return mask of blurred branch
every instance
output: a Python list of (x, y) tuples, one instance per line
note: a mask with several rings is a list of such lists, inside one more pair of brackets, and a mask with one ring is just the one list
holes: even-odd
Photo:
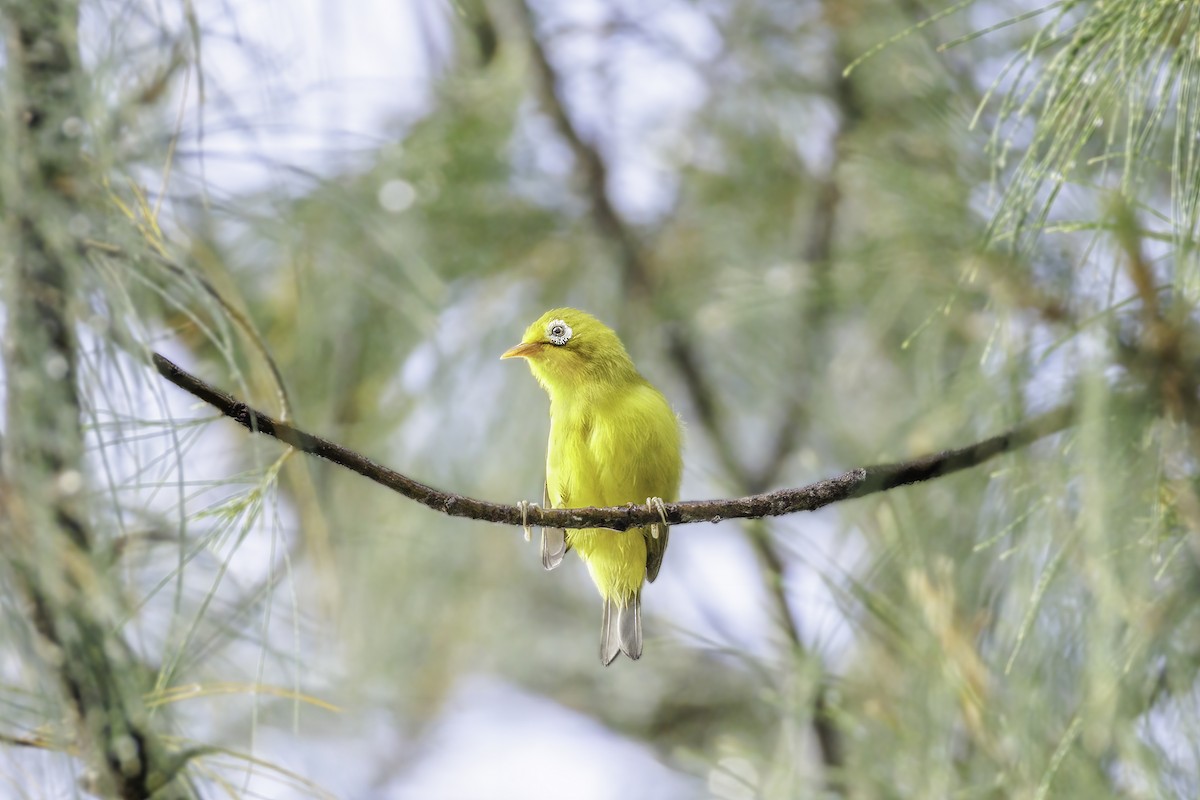
[(1152, 266), (1147, 259), (1143, 246), (1143, 232), (1134, 212), (1126, 202), (1117, 199), (1113, 212), (1115, 236), (1125, 255), (1130, 278), (1141, 301), (1143, 320), (1141, 334), (1134, 343), (1119, 343), (1118, 355), (1128, 369), (1142, 377), (1148, 386), (1154, 387), (1162, 406), (1173, 418), (1185, 420), (1193, 425), (1200, 424), (1200, 409), (1196, 402), (1199, 387), (1196, 372), (1191, 363), (1196, 348), (1194, 331), (1188, 323), (1187, 310), (1180, 307), (1182, 301), (1178, 299), (1165, 308), (1160, 301), (1160, 289)]
[[(142, 257), (161, 267), (169, 274), (190, 286), (195, 286), (215, 302), (242, 333), (245, 341), (266, 366), (269, 374), (268, 383), (277, 403), (281, 420), (291, 419), (293, 412), (290, 398), (281, 370), (256, 325), (234, 300), (230, 298), (202, 273), (203, 264), (194, 247), (186, 266), (169, 257), (165, 243), (151, 232), (144, 231), (147, 247), (135, 254), (117, 245), (93, 239), (83, 239), (83, 245), (88, 251), (131, 260)], [(299, 508), (304, 532), (304, 542), (318, 564), (331, 564), (328, 526), (319, 504), (317, 487), (301, 460), (282, 472), (292, 498)], [(332, 570), (322, 570), (322, 602), (331, 606), (336, 593), (331, 583)], [(127, 349), (141, 357), (144, 352), (140, 346), (132, 345)], [(254, 371), (255, 383), (261, 383), (260, 372)]]
[(0, 488), (0, 543), (6, 570), (21, 593), (37, 638), (41, 670), (56, 683), (69, 718), (71, 749), (86, 758), (95, 794), (131, 800), (184, 798), (189, 788), (175, 778), (184, 762), (176, 762), (152, 724), (142, 699), (149, 673), (121, 635), (118, 594), (94, 556), (83, 489), (85, 465), (75, 337), (80, 254), (65, 229), (88, 206), (80, 199), (90, 188), (89, 164), (82, 147), (83, 109), (88, 107), (77, 36), (79, 9), (74, 0), (5, 0), (0, 6), (5, 36), (6, 75), (16, 113), (7, 115), (4, 136), (11, 159), (0, 177), (0, 204), (5, 208), (5, 309), (8, 317), (4, 351), (7, 420)]
[[(668, 336), (668, 352), (681, 376), (701, 425), (705, 430), (726, 473), (733, 477), (741, 491), (757, 493), (774, 483), (808, 423), (806, 386), (796, 386), (789, 392), (767, 456), (756, 469), (745, 465), (737, 455), (734, 439), (718, 415), (715, 393), (701, 366), (701, 360), (692, 343), (693, 339), (677, 326), (671, 326)], [(811, 330), (806, 342), (823, 335), (828, 316), (830, 262), (836, 225), (836, 207), (841, 194), (836, 175), (837, 156), (818, 187), (803, 257), (815, 274), (817, 287), (807, 298), (804, 316)], [(758, 524), (746, 528), (746, 536), (764, 571), (766, 588), (791, 647), (799, 654), (804, 651), (798, 622), (788, 603), (784, 585), (785, 563), (764, 525)], [(818, 689), (813, 709), (813, 726), (824, 764), (836, 768), (845, 762), (840, 734), (829, 715), (826, 692), (824, 686)], [(834, 152), (840, 155), (847, 122), (853, 115), (850, 90), (838, 71), (833, 79), (842, 119), (834, 136)], [(803, 360), (820, 349), (814, 346), (802, 355)], [(806, 364), (800, 363), (798, 372), (805, 375), (809, 372)]]
[(957, 96), (967, 98), (978, 104), (979, 92), (976, 87), (972, 75), (972, 65), (949, 50), (934, 35), (933, 23), (941, 19), (944, 15), (940, 13), (931, 12), (916, 0), (900, 0), (898, 7), (911, 21), (911, 30), (917, 32), (955, 87)]
[[(596, 527), (624, 530), (661, 521), (657, 510), (641, 506), (571, 509), (550, 509), (500, 504), (442, 491), (381, 465), (352, 450), (263, 414), (188, 372), (157, 353), (152, 356), (155, 367), (164, 378), (212, 406), (248, 430), (268, 435), (297, 449), (345, 467), (427, 507), (447, 515), (510, 525), (526, 524), (576, 529)], [(853, 469), (838, 476), (801, 487), (731, 499), (664, 503), (667, 522), (676, 525), (707, 521), (714, 523), (727, 519), (778, 516), (819, 509), (830, 504), (936, 478), (975, 466), (1067, 428), (1074, 419), (1074, 408), (1067, 404), (1002, 434), (962, 448), (931, 454), (904, 462)]]
[[(536, 70), (542, 103), (569, 145), (582, 171), (594, 223), (600, 234), (617, 243), (627, 285), (643, 298), (654, 300), (649, 259), (631, 228), (620, 218), (609, 196), (607, 167), (598, 150), (580, 135), (564, 105), (559, 79), (536, 32), (536, 23), (526, 1), (519, 2)], [(693, 339), (680, 325), (667, 326), (668, 350), (682, 374), (693, 404), (727, 472), (736, 478), (742, 491), (757, 492), (772, 484), (807, 423), (804, 390), (790, 392), (767, 460), (756, 470), (748, 469), (738, 458), (733, 441), (719, 421), (715, 399), (702, 370)], [(805, 256), (817, 274), (817, 290), (809, 301), (813, 328), (823, 328), (829, 292), (829, 264), (835, 227), (835, 209), (839, 196), (835, 163), (818, 189)], [(747, 536), (764, 569), (768, 589), (793, 649), (803, 652), (798, 625), (787, 603), (783, 582), (784, 564), (763, 524), (747, 529)], [(840, 735), (826, 712), (825, 687), (819, 687), (814, 708), (814, 726), (825, 765), (836, 767), (843, 763)], [(835, 150), (840, 151), (845, 124), (855, 110), (847, 81), (841, 79), (840, 71), (832, 78), (842, 119), (835, 137)]]
[(36, 734), (24, 735), (17, 735), (4, 733), (0, 733), (0, 744), (12, 747), (24, 747), (50, 751), (55, 749), (54, 744), (45, 738)]
[[(157, 242), (150, 242), (150, 247), (144, 254), (172, 275), (187, 283), (199, 286), (229, 317), (242, 332), (253, 349), (262, 359), (268, 368), (282, 419), (286, 420), (292, 416), (291, 402), (280, 370), (260, 332), (247, 315), (234, 303), (228, 299), (205, 277), (196, 269), (184, 267), (167, 256)], [(85, 239), (81, 242), (86, 249), (121, 258), (135, 258), (133, 254), (117, 245), (92, 239)]]
[(595, 146), (585, 140), (571, 119), (562, 100), (561, 82), (557, 72), (550, 63), (545, 49), (536, 32), (536, 21), (527, 3), (522, 0), (516, 4), (527, 33), (541, 104), (552, 119), (559, 133), (566, 141), (582, 172), (591, 213), (599, 232), (618, 245), (627, 285), (637, 294), (648, 295), (651, 287), (649, 264), (636, 237), (620, 218), (607, 193), (608, 177), (607, 166)]
[(774, 483), (810, 422), (809, 413), (812, 383), (807, 377), (821, 373), (823, 365), (818, 362), (826, 351), (835, 292), (833, 278), (834, 248), (842, 196), (839, 174), (846, 157), (847, 142), (863, 118), (864, 111), (853, 84), (842, 74), (849, 61), (846, 53), (845, 32), (835, 25), (836, 38), (829, 66), (828, 92), (838, 116), (830, 143), (832, 158), (823, 176), (816, 177), (806, 239), (801, 252), (801, 258), (813, 275), (813, 289), (801, 294), (800, 312), (807, 327), (795, 366), (799, 378), (785, 395), (784, 408), (774, 434), (768, 440), (771, 444), (767, 457), (757, 466), (746, 465), (734, 474), (739, 475), (745, 491), (752, 493), (761, 492)]
[(718, 417), (715, 395), (700, 365), (701, 358), (692, 345), (689, 337), (675, 326), (669, 326), (667, 338), (667, 353), (681, 377), (697, 418), (709, 437), (724, 470), (729, 475), (738, 476), (745, 473), (730, 437), (724, 436)]
[[(813, 361), (827, 332), (832, 296), (832, 259), (841, 194), (838, 173), (849, 132), (862, 116), (850, 82), (842, 76), (844, 59), (840, 57), (834, 59), (830, 77), (832, 98), (840, 116), (831, 142), (834, 157), (825, 175), (816, 182), (807, 236), (801, 256), (814, 275), (814, 290), (804, 294), (801, 314), (808, 328), (795, 370), (800, 377), (814, 373)], [(734, 437), (717, 413), (716, 394), (704, 372), (691, 338), (673, 327), (667, 349), (681, 375), (698, 416), (725, 469), (742, 492), (759, 493), (775, 482), (809, 422), (809, 384), (801, 379), (786, 395), (783, 410), (774, 432), (766, 458), (757, 466), (747, 465), (737, 456)], [(784, 584), (786, 565), (765, 524), (747, 525), (746, 536), (762, 567), (765, 585), (793, 652), (801, 657), (805, 653), (799, 623), (789, 604)], [(816, 690), (812, 711), (812, 725), (824, 764), (831, 769), (826, 782), (834, 790), (841, 784), (836, 769), (844, 764), (844, 743), (829, 708), (827, 687), (823, 679)]]

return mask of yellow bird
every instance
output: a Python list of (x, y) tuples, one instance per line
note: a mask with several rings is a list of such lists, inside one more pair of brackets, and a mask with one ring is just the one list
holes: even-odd
[[(534, 376), (549, 395), (551, 422), (546, 467), (544, 502), (551, 507), (613, 506), (644, 502), (661, 510), (662, 501), (676, 501), (682, 472), (680, 422), (664, 396), (639, 374), (615, 332), (591, 315), (569, 307), (549, 310), (527, 329), (521, 343), (505, 352), (500, 358), (526, 358)], [(604, 602), (600, 650), (601, 661), (608, 666), (620, 651), (637, 660), (642, 652), (641, 591), (645, 581), (656, 579), (669, 540), (664, 518), (664, 524), (622, 532), (603, 528), (572, 530), (542, 529), (542, 559), (545, 569), (556, 568), (570, 548), (582, 557)]]

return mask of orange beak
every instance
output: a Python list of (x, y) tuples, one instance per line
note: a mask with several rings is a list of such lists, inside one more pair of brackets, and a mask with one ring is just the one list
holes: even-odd
[(499, 358), (504, 359), (519, 357), (522, 358), (527, 358), (541, 351), (545, 346), (543, 342), (524, 342), (511, 348), (503, 353)]

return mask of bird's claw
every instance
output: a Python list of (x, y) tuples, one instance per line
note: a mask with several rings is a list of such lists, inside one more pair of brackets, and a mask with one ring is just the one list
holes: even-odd
[[(664, 503), (662, 499), (658, 497), (648, 497), (646, 503), (648, 508), (652, 511), (657, 511), (660, 517), (663, 529), (667, 529), (668, 525)], [(650, 526), (651, 537), (656, 540), (660, 537), (659, 523), (652, 523)]]
[(524, 540), (531, 543), (532, 539), (531, 525), (528, 522), (528, 512), (531, 507), (536, 508), (541, 508), (535, 503), (531, 503), (525, 500), (521, 500), (516, 503), (516, 507), (521, 511), (521, 523), (524, 534)]

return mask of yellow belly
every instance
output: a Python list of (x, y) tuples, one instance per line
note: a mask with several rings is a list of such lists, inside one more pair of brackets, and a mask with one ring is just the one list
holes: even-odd
[(635, 529), (625, 532), (602, 529), (583, 529), (567, 532), (568, 543), (583, 559), (596, 586), (603, 598), (612, 600), (623, 607), (629, 605), (644, 583), (647, 557), (646, 545), (642, 529)]
[[(593, 397), (589, 402), (575, 404), (552, 401), (551, 429), (547, 458), (547, 496), (554, 507), (620, 506), (629, 503), (645, 503), (649, 497), (660, 497), (669, 503), (677, 497), (681, 471), (679, 428), (674, 414), (664, 397), (644, 381), (601, 398)], [(602, 529), (567, 531), (567, 544), (584, 560), (601, 596), (621, 606), (630, 606), (646, 579), (648, 554), (645, 529), (636, 529), (625, 532)]]

